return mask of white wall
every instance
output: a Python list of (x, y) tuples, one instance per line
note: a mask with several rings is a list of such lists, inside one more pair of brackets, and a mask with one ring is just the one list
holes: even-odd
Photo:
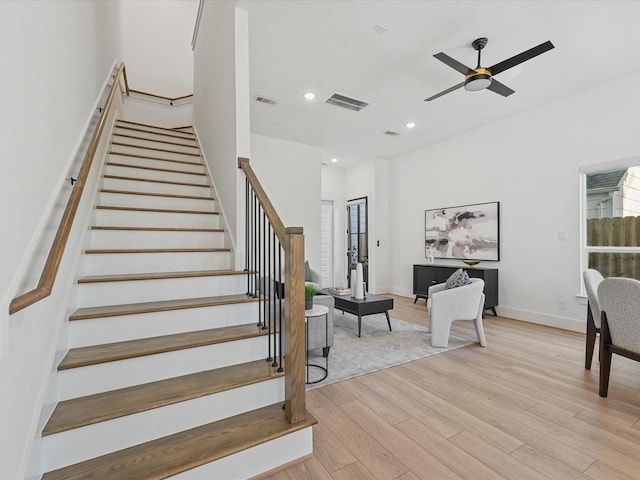
[[(640, 93), (636, 88), (640, 73), (487, 126), (397, 158), (391, 161), (391, 271), (395, 294), (412, 296), (412, 264), (424, 262), (424, 210), (455, 205), (493, 201), (501, 201), (501, 262), (486, 262), (485, 266), (499, 268), (499, 315), (579, 330), (584, 330), (585, 307), (576, 297), (580, 288), (580, 223), (578, 170), (580, 166), (639, 155), (640, 142), (636, 127), (640, 124)], [(560, 309), (560, 300), (566, 301), (567, 309)], [(560, 240), (562, 231), (567, 240)]]
[(191, 48), (191, 43), (198, 7), (198, 0), (165, 0), (161, 2), (144, 0), (118, 0), (117, 5), (120, 38), (119, 45), (119, 56), (126, 64), (130, 88), (169, 97), (176, 97), (191, 94), (193, 90), (193, 54)]
[[(0, 478), (22, 478), (25, 474), (56, 346), (56, 336), (61, 323), (68, 286), (57, 284), (51, 298), (8, 317), (8, 304), (14, 296), (34, 287), (51, 241), (54, 226), (48, 219), (58, 218), (70, 189), (65, 180), (75, 162), (75, 151), (79, 146), (104, 80), (113, 62), (113, 50), (97, 32), (98, 4), (91, 2), (61, 1), (57, 2), (36, 2), (0, 2), (0, 41), (3, 46), (2, 92), (6, 92), (0, 124), (4, 136), (0, 145), (0, 209), (4, 233), (0, 253), (0, 346), (5, 357), (0, 360), (0, 426)], [(59, 276), (64, 277), (73, 265), (62, 266)]]
[(194, 123), (201, 142), (203, 154), (211, 172), (227, 225), (232, 243), (231, 247), (236, 247), (236, 259), (244, 257), (241, 250), (244, 242), (244, 178), (237, 166), (237, 156), (250, 156), (249, 139), (249, 112), (247, 100), (249, 96), (248, 69), (248, 17), (245, 11), (235, 9), (235, 2), (207, 2), (203, 9), (194, 56)]
[[(389, 293), (391, 288), (389, 266), (389, 162), (383, 159), (373, 158), (348, 168), (345, 172), (345, 201), (367, 196), (368, 200), (368, 213), (369, 267), (369, 280), (368, 289), (373, 293)], [(380, 247), (376, 246), (379, 239)]]
[(305, 244), (305, 259), (319, 272), (320, 258), (321, 166), (321, 148), (259, 135), (251, 134), (251, 165), (269, 198), (279, 214), (286, 227), (302, 226), (304, 230)]
[(345, 190), (345, 171), (343, 168), (326, 165), (321, 165), (321, 200), (329, 200), (333, 202), (334, 235), (333, 242), (334, 273), (333, 278), (333, 285), (340, 286), (347, 286), (346, 232), (346, 226), (345, 221), (346, 213)]

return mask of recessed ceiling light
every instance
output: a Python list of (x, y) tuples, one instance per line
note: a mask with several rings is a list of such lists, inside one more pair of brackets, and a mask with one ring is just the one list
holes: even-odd
[(406, 124), (406, 128), (411, 129), (415, 127), (416, 126), (415, 122), (409, 122), (407, 123)]
[(338, 158), (332, 158), (331, 161), (332, 163), (336, 163), (338, 162)]
[(316, 94), (312, 92), (308, 92), (304, 94), (304, 97), (305, 99), (310, 101), (315, 99), (316, 98)]

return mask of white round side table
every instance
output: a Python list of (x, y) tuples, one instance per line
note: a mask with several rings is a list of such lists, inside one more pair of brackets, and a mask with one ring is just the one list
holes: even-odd
[[(325, 366), (310, 363), (309, 358), (308, 340), (309, 332), (309, 321), (320, 321), (312, 319), (319, 319), (324, 316), (325, 322), (325, 345), (328, 340), (328, 314), (329, 310), (327, 306), (314, 304), (312, 308), (308, 310), (305, 310), (305, 354), (306, 378), (306, 384), (312, 384), (319, 383), (328, 377), (328, 355), (325, 359)], [(315, 368), (320, 370), (324, 373), (321, 378), (311, 381), (310, 382), (309, 374), (310, 368)]]

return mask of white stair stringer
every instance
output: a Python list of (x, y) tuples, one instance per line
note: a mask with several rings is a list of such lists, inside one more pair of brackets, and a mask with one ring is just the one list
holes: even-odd
[(238, 340), (144, 356), (68, 369), (58, 371), (59, 400), (65, 400), (132, 386), (206, 370), (210, 370), (260, 359), (266, 359), (268, 355), (268, 345), (265, 337), (254, 337), (248, 339)]
[(275, 403), (283, 400), (284, 378), (279, 377), (268, 381), (249, 385), (141, 412), (43, 437), (43, 448), (46, 453), (43, 460), (47, 471), (56, 469), (171, 434)]

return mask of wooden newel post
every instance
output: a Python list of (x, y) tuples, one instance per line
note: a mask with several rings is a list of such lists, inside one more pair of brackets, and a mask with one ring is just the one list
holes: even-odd
[(293, 424), (303, 421), (306, 417), (305, 353), (304, 284), (304, 242), (303, 229), (299, 227), (286, 228), (286, 239), (289, 253), (286, 257), (285, 264), (285, 283), (286, 287), (285, 302), (285, 330), (284, 334), (285, 354), (285, 414), (288, 421)]

